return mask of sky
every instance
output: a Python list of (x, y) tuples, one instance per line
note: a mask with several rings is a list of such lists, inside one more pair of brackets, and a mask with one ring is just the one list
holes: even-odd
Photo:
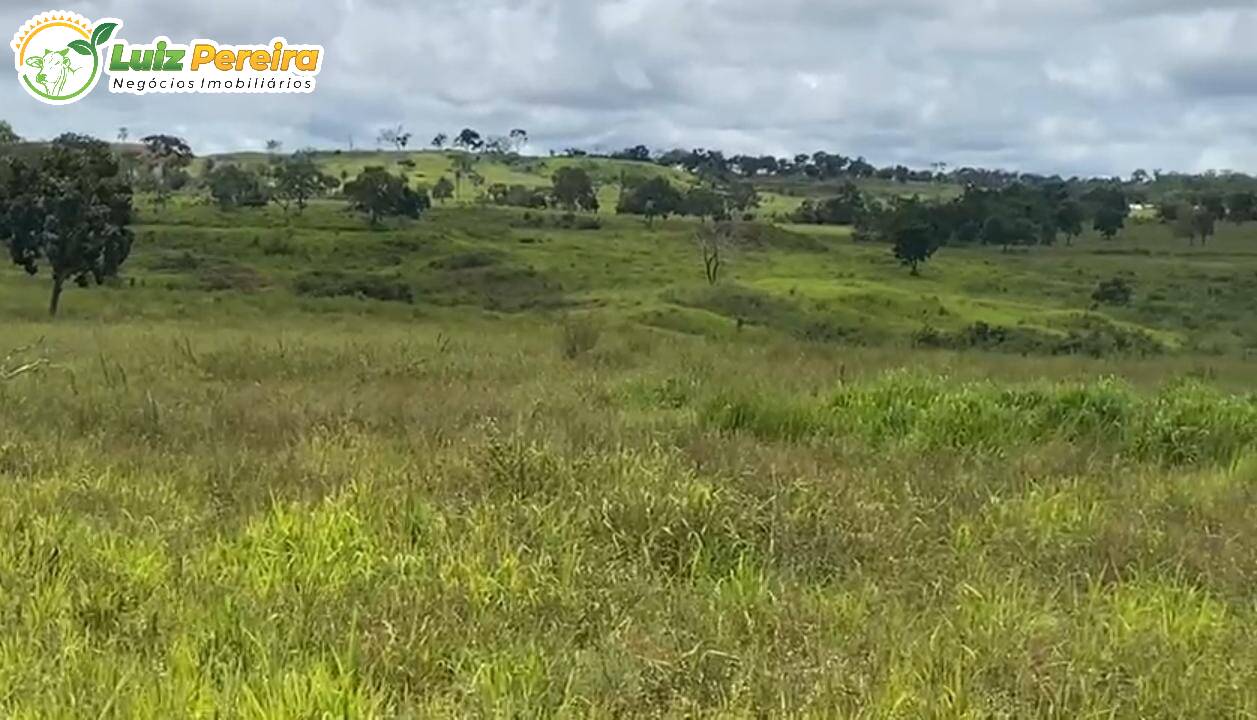
[(1252, 0), (320, 0), (81, 0), (50, 5), (24, 0), (0, 2), (0, 33), (6, 41), (21, 24), (40, 11), (59, 9), (124, 20), (120, 37), (141, 43), (163, 34), (177, 42), (206, 37), (222, 43), (267, 43), (274, 37), (326, 47), (324, 67), (311, 95), (130, 95), (109, 93), (103, 85), (74, 106), (52, 107), (35, 102), (12, 80), (0, 82), (0, 113), (23, 137), (48, 138), (69, 130), (113, 139), (122, 125), (135, 136), (163, 131), (186, 136), (198, 153), (262, 149), (267, 139), (279, 139), (288, 148), (373, 148), (380, 128), (401, 124), (424, 145), (433, 135), (469, 126), (489, 135), (525, 127), (533, 154), (571, 147), (607, 151), (641, 143), (655, 148), (698, 147), (783, 156), (818, 150), (866, 157), (876, 164), (978, 166), (1063, 175), (1128, 175), (1137, 168), (1191, 172), (1212, 169), (1257, 173), (1257, 4)]

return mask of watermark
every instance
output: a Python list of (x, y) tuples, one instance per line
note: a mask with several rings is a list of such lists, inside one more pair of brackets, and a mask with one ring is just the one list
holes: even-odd
[(142, 95), (150, 93), (313, 93), (324, 58), (323, 46), (290, 44), (284, 37), (274, 38), (266, 45), (232, 45), (199, 38), (182, 44), (162, 35), (147, 43), (131, 43), (118, 36), (123, 23), (114, 17), (92, 21), (72, 11), (49, 11), (31, 18), (15, 33), (12, 44), (19, 84), (35, 99), (51, 105), (71, 104), (88, 95), (104, 78), (110, 92)]

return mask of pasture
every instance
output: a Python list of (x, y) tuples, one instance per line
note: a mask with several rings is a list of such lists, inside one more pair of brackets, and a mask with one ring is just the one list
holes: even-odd
[[(169, 208), (142, 207), (135, 253), (115, 284), (67, 291), (58, 320), (46, 320), (47, 278), (0, 270), (0, 713), (8, 717), (1243, 717), (1257, 714), (1257, 453), (1257, 397), (1252, 395), (1257, 229), (1227, 224), (1207, 247), (1188, 247), (1159, 225), (1139, 222), (1113, 243), (1087, 236), (1071, 247), (945, 249), (914, 278), (880, 245), (856, 244), (845, 229), (750, 224), (738, 234), (719, 284), (705, 282), (691, 221), (561, 215), (448, 204), (416, 222), (373, 232), (331, 200), (289, 217), (273, 208), (227, 212), (183, 198)], [(1135, 290), (1128, 305), (1097, 304), (1096, 285), (1120, 276)], [(421, 153), (412, 172), (427, 183), (446, 171), (438, 154)], [(538, 172), (499, 169), (489, 182), (523, 182)]]

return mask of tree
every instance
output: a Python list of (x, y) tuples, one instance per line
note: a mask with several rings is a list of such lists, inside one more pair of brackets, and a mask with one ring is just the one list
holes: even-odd
[(1236, 224), (1257, 220), (1257, 194), (1249, 191), (1239, 191), (1231, 194), (1227, 200), (1227, 214), (1229, 219)]
[(1027, 218), (1012, 216), (998, 213), (989, 217), (984, 224), (981, 239), (982, 243), (986, 245), (1000, 245), (1005, 253), (1013, 246), (1033, 245), (1039, 234), (1039, 227)]
[(647, 224), (652, 226), (655, 218), (666, 218), (681, 211), (683, 200), (682, 194), (663, 177), (656, 176), (627, 189), (621, 195), (616, 213), (641, 215), (647, 218)]
[(553, 175), (551, 195), (556, 205), (570, 211), (578, 211), (597, 212), (599, 208), (597, 193), (592, 180), (588, 173), (583, 168), (569, 167), (562, 167)]
[(449, 139), (447, 134), (443, 133), (438, 133), (430, 143), (432, 147), (438, 150), (444, 149), (447, 144)]
[(5, 145), (16, 144), (22, 140), (16, 133), (7, 121), (0, 120), (0, 145)]
[(454, 140), (454, 146), (469, 151), (478, 151), (482, 149), (484, 145), (484, 141), (479, 133), (469, 128), (464, 128)]
[(915, 276), (919, 275), (919, 265), (929, 260), (937, 251), (939, 247), (931, 227), (923, 222), (912, 222), (902, 225), (893, 231), (893, 255), (902, 264), (911, 268), (911, 274)]
[(235, 164), (224, 164), (216, 167), (208, 176), (207, 180), (211, 196), (222, 209), (234, 209), (240, 207), (261, 207), (266, 205), (269, 199), (262, 185), (261, 179), (256, 173)]
[(730, 209), (735, 212), (744, 214), (752, 211), (760, 206), (761, 199), (754, 185), (749, 182), (734, 182), (729, 187), (728, 202)]
[(283, 144), (282, 142), (276, 139), (270, 139), (266, 141), (265, 147), (268, 154), (275, 155), (281, 151)]
[(1073, 241), (1083, 233), (1083, 226), (1084, 214), (1081, 204), (1074, 200), (1066, 200), (1057, 207), (1056, 214), (1056, 229), (1065, 235), (1067, 245), (1072, 245)]
[(309, 200), (337, 187), (340, 183), (336, 178), (321, 171), (311, 151), (300, 151), (277, 163), (272, 170), (272, 177), (274, 184), (271, 199), (281, 206), (286, 214), (291, 205), (296, 205), (298, 214), (303, 213)]
[(430, 205), (428, 198), (412, 189), (404, 178), (390, 174), (383, 167), (368, 167), (353, 180), (345, 184), (343, 191), (350, 202), (351, 209), (367, 215), (372, 226), (377, 228), (387, 216), (417, 219)]
[(1171, 229), (1174, 237), (1188, 240), (1189, 245), (1194, 245), (1198, 230), (1197, 224), (1195, 219), (1196, 209), (1191, 206), (1178, 208), (1172, 213), (1174, 218), (1171, 224)]
[(703, 186), (696, 186), (687, 191), (682, 202), (681, 213), (692, 217), (719, 220), (727, 219), (728, 213), (725, 198), (713, 189)]
[(447, 200), (453, 198), (455, 190), (455, 186), (446, 176), (442, 176), (433, 187), (431, 194), (432, 198), (442, 203)]
[(509, 131), (509, 137), (513, 151), (517, 153), (521, 152), (528, 142), (529, 138), (527, 131), (521, 128), (515, 128)]
[(1212, 209), (1203, 207), (1197, 209), (1191, 215), (1192, 221), (1195, 227), (1196, 233), (1201, 239), (1201, 244), (1205, 245), (1210, 238), (1215, 234), (1215, 229), (1217, 217)]
[(187, 182), (186, 168), (194, 158), (192, 150), (186, 141), (176, 136), (158, 134), (145, 137), (140, 141), (145, 145), (144, 163), (148, 170), (148, 188), (154, 193), (157, 204), (163, 206), (167, 203), (171, 195)]
[(486, 196), (492, 204), (536, 209), (546, 208), (549, 201), (548, 194), (541, 189), (518, 184), (510, 185), (496, 183), (488, 188)]
[(12, 261), (33, 276), (44, 261), (51, 269), (53, 283), (49, 313), (55, 317), (66, 281), (72, 281), (84, 288), (93, 280), (99, 285), (116, 274), (129, 255), (133, 238), (130, 226), (132, 215), (132, 190), (120, 176), (118, 161), (105, 142), (84, 136), (69, 134), (58, 137), (32, 162), (8, 158), (0, 169), (0, 238), (7, 241)]
[(511, 145), (511, 141), (509, 137), (495, 135), (487, 137), (482, 144), (482, 151), (486, 153), (498, 155), (503, 155), (510, 151)]
[(734, 225), (728, 221), (709, 224), (704, 224), (696, 231), (695, 238), (704, 266), (704, 273), (709, 285), (716, 285), (724, 265), (725, 255), (734, 233)]
[(1209, 212), (1215, 220), (1219, 221), (1224, 220), (1227, 216), (1227, 208), (1223, 196), (1219, 193), (1211, 192), (1203, 195), (1200, 199), (1198, 205)]
[(479, 158), (464, 154), (456, 154), (453, 159), (453, 170), (455, 177), (456, 190), (458, 198), (462, 196), (461, 188), (464, 179), (469, 179), (476, 185), (476, 178), (480, 178), (479, 174), (475, 171), (475, 166)]
[(119, 143), (126, 143), (129, 137), (129, 129), (125, 126), (121, 126), (118, 130), (117, 135), (117, 139)]
[(1178, 203), (1170, 202), (1163, 202), (1157, 206), (1157, 211), (1158, 217), (1162, 223), (1167, 223), (1171, 224), (1176, 222), (1179, 218), (1182, 207)]
[(793, 218), (796, 222), (814, 224), (845, 225), (854, 225), (856, 221), (866, 210), (867, 201), (854, 183), (848, 181), (844, 183), (835, 197), (821, 201), (805, 200), (793, 214)]
[(377, 138), (377, 143), (381, 145), (392, 145), (396, 151), (401, 151), (405, 149), (410, 141), (412, 134), (406, 131), (401, 124), (394, 128), (386, 128), (381, 130)]
[(1094, 229), (1102, 234), (1106, 240), (1111, 240), (1125, 227), (1125, 214), (1111, 205), (1104, 205), (1097, 209), (1094, 220)]

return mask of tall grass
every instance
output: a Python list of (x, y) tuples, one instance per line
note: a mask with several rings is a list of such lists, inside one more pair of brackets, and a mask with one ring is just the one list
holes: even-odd
[(1092, 445), (1137, 460), (1172, 466), (1232, 463), (1257, 443), (1257, 395), (1227, 395), (1197, 381), (1177, 380), (1153, 394), (1144, 394), (1111, 377), (1095, 381), (1015, 386), (991, 382), (953, 382), (946, 377), (896, 372), (867, 383), (842, 387), (826, 397), (796, 400), (769, 393), (723, 393), (701, 408), (705, 425), (720, 431), (748, 432), (761, 439), (794, 441), (851, 438), (874, 446), (917, 451), (952, 450), (998, 455), (1051, 442)]
[(842, 352), (790, 343), (758, 347), (612, 329), (575, 358), (555, 351), (555, 327), (517, 320), (441, 329), (379, 320), (340, 325), (296, 317), (243, 321), (239, 329), (179, 325), (58, 323), (18, 326), (14, 345), (47, 335), (41, 354), (56, 368), (0, 382), (0, 715), (12, 717), (831, 717), (1240, 717), (1257, 712), (1257, 613), (1250, 599), (1257, 566), (1253, 398), (1181, 378), (1177, 361), (1130, 367), (1136, 383), (1102, 376), (1113, 366), (927, 353), (897, 359), (932, 369), (886, 373), (891, 357), (875, 350)]

